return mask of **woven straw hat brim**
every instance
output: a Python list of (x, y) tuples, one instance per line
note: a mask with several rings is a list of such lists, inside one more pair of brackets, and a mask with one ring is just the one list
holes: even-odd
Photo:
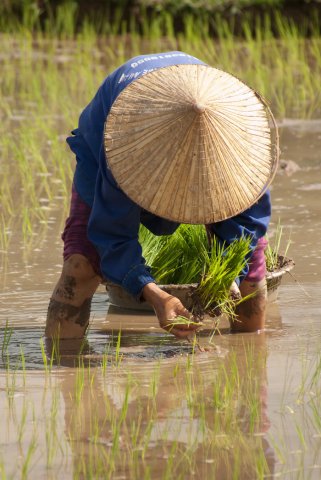
[(106, 160), (120, 188), (136, 203), (145, 209), (161, 217), (182, 223), (214, 223), (231, 217), (245, 210), (255, 203), (267, 188), (273, 178), (278, 162), (278, 145), (272, 146), (269, 116), (274, 119), (268, 108), (255, 92), (235, 77), (217, 69), (203, 65), (178, 65), (159, 69), (143, 76), (129, 84), (118, 97), (112, 107), (105, 124), (104, 141)]

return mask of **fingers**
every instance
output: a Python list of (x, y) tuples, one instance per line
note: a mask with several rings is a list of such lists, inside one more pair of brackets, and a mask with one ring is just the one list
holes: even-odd
[(175, 317), (165, 325), (163, 327), (165, 330), (175, 335), (176, 337), (181, 338), (185, 338), (190, 336), (194, 334), (200, 328), (201, 324), (193, 319), (193, 316), (190, 320), (190, 323), (187, 318), (185, 322), (186, 323), (180, 323), (179, 316), (176, 321)]
[(192, 313), (182, 305), (181, 308), (179, 308), (177, 313), (180, 315), (184, 316), (188, 318), (189, 318), (193, 317)]
[(195, 330), (188, 330), (184, 330), (179, 327), (176, 326), (169, 330), (167, 328), (165, 329), (175, 336), (175, 337), (183, 339), (188, 338), (190, 337), (193, 331), (195, 332)]
[(187, 309), (185, 307), (178, 298), (174, 297), (169, 297), (163, 305), (163, 308), (156, 310), (160, 325), (163, 329), (179, 338), (185, 338), (191, 335), (197, 331), (201, 325), (196, 321), (191, 312)]

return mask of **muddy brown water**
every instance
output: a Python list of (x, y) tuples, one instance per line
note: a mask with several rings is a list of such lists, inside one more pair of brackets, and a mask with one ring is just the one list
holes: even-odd
[[(59, 365), (54, 361), (50, 375), (45, 373), (40, 344), (43, 333), (47, 303), (61, 267), (60, 217), (53, 211), (47, 231), (39, 245), (27, 253), (19, 237), (15, 236), (6, 255), (1, 256), (0, 333), (0, 349), (4, 345), (6, 321), (12, 330), (10, 341), (0, 360), (0, 408), (3, 418), (0, 430), (0, 470), (5, 471), (8, 478), (19, 478), (32, 438), (36, 435), (39, 448), (32, 456), (28, 470), (33, 478), (86, 478), (76, 459), (87, 459), (91, 445), (90, 414), (95, 404), (97, 422), (103, 422), (107, 397), (109, 406), (117, 411), (122, 408), (129, 373), (140, 386), (128, 396), (128, 424), (137, 422), (137, 408), (151, 397), (151, 385), (156, 369), (159, 373), (156, 400), (157, 415), (149, 433), (145, 460), (132, 469), (117, 464), (111, 478), (173, 478), (166, 470), (172, 448), (185, 448), (194, 461), (188, 476), (183, 467), (175, 466), (184, 478), (228, 478), (227, 461), (220, 462), (204, 439), (206, 430), (202, 422), (202, 415), (194, 415), (192, 423), (185, 401), (177, 395), (176, 380), (185, 382), (186, 364), (193, 347), (161, 331), (154, 316), (147, 313), (125, 311), (109, 305), (103, 286), (94, 296), (91, 327), (85, 344), (81, 346), (82, 365), (98, 373), (91, 381), (83, 383), (82, 414), (84, 421), (81, 429), (72, 428), (72, 390), (78, 377), (79, 345), (68, 342), (61, 346)], [(223, 325), (222, 336), (215, 336), (213, 351), (194, 355), (195, 368), (200, 374), (194, 378), (194, 390), (205, 391), (214, 381), (213, 373), (223, 364), (227, 366), (235, 354), (242, 375), (246, 374), (246, 351), (251, 350), (255, 359), (264, 353), (266, 360), (255, 380), (261, 390), (261, 420), (253, 438), (260, 438), (260, 447), (272, 476), (284, 478), (321, 478), (321, 413), (315, 405), (321, 406), (321, 381), (317, 370), (317, 382), (311, 386), (310, 378), (320, 360), (321, 320), (321, 121), (284, 120), (280, 125), (282, 159), (296, 163), (297, 167), (277, 174), (272, 187), (273, 213), (272, 232), (279, 218), (284, 229), (284, 243), (291, 237), (289, 256), (295, 259), (294, 279), (290, 274), (283, 279), (277, 302), (269, 306), (266, 331), (259, 334), (230, 335)], [(35, 431), (34, 425), (46, 425), (54, 409), (56, 419), (55, 430), (63, 443), (48, 463), (48, 451), (39, 447), (46, 444), (46, 428)], [(122, 362), (118, 369), (109, 371), (108, 378), (101, 375), (102, 357), (115, 358), (119, 330), (122, 332), (120, 350)], [(238, 411), (238, 425), (242, 425), (243, 432), (249, 431), (250, 419), (247, 409)], [(111, 449), (109, 439), (100, 435), (96, 448)], [(211, 418), (213, 407), (204, 397), (205, 418)], [(238, 478), (253, 478), (245, 467), (238, 472)], [(209, 336), (203, 333), (199, 343), (207, 344)], [(148, 407), (140, 415), (147, 421)], [(24, 410), (23, 442), (21, 441), (22, 419)], [(93, 478), (108, 478), (97, 472)], [(241, 442), (239, 435), (234, 442)], [(148, 464), (150, 477), (146, 473)]]

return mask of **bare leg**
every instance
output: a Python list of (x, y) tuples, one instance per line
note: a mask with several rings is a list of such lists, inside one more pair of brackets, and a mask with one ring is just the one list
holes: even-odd
[(91, 303), (92, 297), (101, 281), (101, 277), (96, 274), (87, 258), (79, 254), (72, 254), (64, 263), (61, 276), (55, 288), (48, 307), (47, 318), (45, 333), (45, 337), (74, 338), (80, 338), (84, 336), (89, 322)]
[(265, 325), (266, 308), (267, 298), (267, 291), (266, 280), (264, 279), (258, 282), (250, 282), (243, 280), (240, 286), (240, 290), (242, 297), (244, 297), (250, 294), (255, 293), (253, 297), (240, 304), (236, 309), (237, 319), (231, 322), (231, 332), (253, 332), (259, 330), (264, 329)]

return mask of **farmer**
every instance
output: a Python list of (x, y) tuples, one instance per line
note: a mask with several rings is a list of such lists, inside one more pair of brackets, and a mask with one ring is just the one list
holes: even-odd
[(273, 156), (267, 108), (257, 94), (233, 76), (211, 67), (194, 57), (182, 52), (176, 51), (135, 57), (117, 69), (104, 80), (93, 99), (80, 115), (79, 124), (67, 141), (77, 160), (72, 189), (70, 214), (62, 236), (64, 243), (64, 262), (61, 276), (53, 292), (48, 309), (46, 329), (46, 337), (58, 335), (62, 338), (81, 338), (88, 327), (92, 296), (104, 278), (121, 286), (140, 301), (147, 301), (152, 305), (162, 328), (181, 338), (187, 337), (196, 329), (196, 325), (177, 324), (172, 328), (173, 319), (178, 316), (192, 317), (179, 300), (159, 289), (144, 260), (137, 233), (141, 223), (156, 235), (172, 234), (180, 223), (205, 224), (209, 232), (227, 245), (244, 235), (251, 238), (251, 252), (246, 267), (233, 286), (242, 296), (255, 292), (255, 296), (237, 307), (238, 321), (231, 324), (232, 331), (254, 331), (264, 328), (266, 300), (264, 240), (271, 214), (270, 194), (267, 188), (274, 174), (277, 161)]

